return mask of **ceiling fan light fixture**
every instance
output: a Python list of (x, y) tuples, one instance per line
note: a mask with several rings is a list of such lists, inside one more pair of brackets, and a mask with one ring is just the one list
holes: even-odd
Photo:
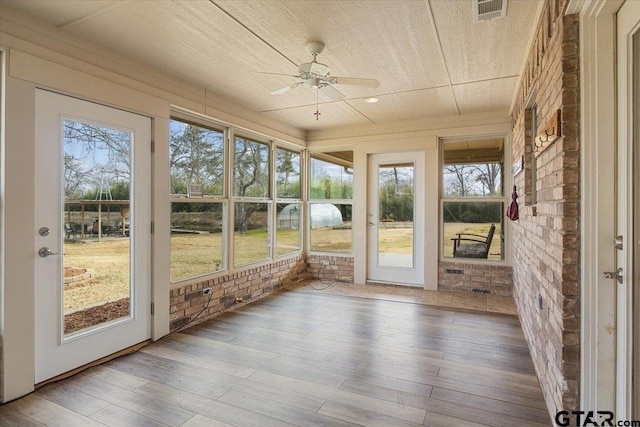
[(370, 103), (376, 103), (380, 101), (380, 98), (376, 97), (370, 97), (365, 99), (365, 102)]
[(321, 82), (319, 78), (310, 78), (305, 81), (306, 85), (310, 88), (315, 89), (319, 88), (321, 86)]

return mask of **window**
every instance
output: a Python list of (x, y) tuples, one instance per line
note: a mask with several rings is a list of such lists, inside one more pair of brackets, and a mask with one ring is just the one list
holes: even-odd
[(352, 225), (353, 169), (353, 154), (350, 150), (346, 152), (320, 153), (311, 156), (310, 166), (310, 202), (309, 206), (310, 244), (310, 251), (346, 253), (352, 253)]
[(239, 137), (234, 138), (233, 179), (233, 195), (239, 197), (255, 197), (264, 198), (269, 197), (269, 189), (270, 185), (269, 172), (269, 164), (270, 158), (269, 145), (267, 144)]
[(271, 217), (270, 213), (271, 209), (270, 190), (271, 183), (270, 172), (270, 145), (250, 139), (236, 136), (233, 145), (233, 191), (234, 221), (234, 267), (245, 265), (266, 260), (271, 257)]
[(300, 163), (300, 154), (295, 152), (277, 147), (275, 151), (276, 153), (276, 191), (278, 199), (301, 199)]
[(225, 214), (227, 201), (224, 197), (225, 174), (224, 165), (225, 131), (197, 125), (180, 119), (171, 119), (170, 124), (170, 153), (171, 229), (171, 283), (220, 271), (226, 268), (225, 257)]
[[(170, 119), (170, 151), (171, 249), (171, 283), (182, 281), (226, 270), (232, 267), (241, 267), (301, 251), (301, 217), (303, 207), (301, 194), (301, 152), (236, 134), (230, 141), (227, 134), (233, 134), (236, 129), (197, 123), (183, 116)], [(226, 160), (228, 153), (232, 161)]]
[(494, 260), (503, 260), (503, 223), (505, 203), (503, 184), (503, 168), (504, 138), (483, 140), (443, 142), (442, 194), (443, 250), (444, 257), (467, 258), (476, 258)]
[(301, 251), (302, 232), (301, 221), (302, 216), (301, 191), (301, 157), (299, 153), (277, 147), (275, 151), (276, 193), (278, 203), (276, 205), (276, 256), (281, 256)]

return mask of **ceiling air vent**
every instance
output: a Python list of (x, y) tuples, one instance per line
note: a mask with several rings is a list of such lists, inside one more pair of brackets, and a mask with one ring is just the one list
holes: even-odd
[(506, 16), (506, 10), (507, 0), (473, 0), (473, 7), (474, 21), (476, 22), (494, 19)]

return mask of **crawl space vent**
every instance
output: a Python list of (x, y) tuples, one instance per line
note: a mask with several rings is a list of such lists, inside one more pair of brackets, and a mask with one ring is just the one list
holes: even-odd
[(499, 18), (506, 16), (506, 10), (507, 0), (473, 0), (473, 7), (474, 21), (476, 22), (494, 19)]

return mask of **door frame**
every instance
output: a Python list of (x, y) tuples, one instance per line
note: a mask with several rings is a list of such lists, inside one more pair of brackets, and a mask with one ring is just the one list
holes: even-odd
[(633, 323), (633, 288), (635, 275), (634, 268), (634, 249), (636, 245), (634, 238), (634, 183), (637, 176), (634, 166), (637, 154), (634, 145), (635, 139), (633, 122), (636, 115), (634, 109), (638, 90), (636, 86), (637, 80), (634, 76), (635, 70), (634, 57), (637, 61), (638, 46), (634, 46), (634, 35), (640, 34), (640, 2), (627, 1), (619, 11), (617, 22), (617, 65), (618, 77), (617, 81), (618, 109), (618, 171), (617, 200), (618, 212), (617, 229), (616, 234), (623, 236), (623, 249), (617, 252), (618, 261), (616, 266), (624, 269), (623, 283), (618, 285), (617, 310), (617, 387), (616, 412), (620, 418), (631, 419), (634, 405), (633, 394), (633, 336), (634, 332)]
[(616, 101), (615, 67), (616, 29), (615, 15), (625, 0), (570, 0), (565, 15), (580, 14), (580, 46), (581, 92), (580, 115), (582, 119), (580, 136), (582, 217), (581, 222), (581, 283), (580, 408), (584, 410), (615, 410), (616, 371), (615, 360), (615, 334), (611, 331), (615, 322), (616, 289), (609, 279), (603, 279), (601, 273), (615, 268), (615, 254), (612, 244), (615, 234), (615, 175)]
[[(380, 275), (376, 278), (371, 278), (374, 268), (374, 259), (377, 259), (377, 250), (375, 258), (372, 251), (378, 248), (377, 242), (373, 244), (374, 237), (378, 234), (373, 232), (373, 226), (368, 227), (367, 239), (368, 243), (367, 248), (367, 280), (378, 283), (388, 283), (425, 287), (425, 271), (421, 267), (425, 254), (425, 238), (426, 234), (425, 223), (425, 151), (407, 151), (405, 152), (379, 153), (370, 153), (368, 157), (367, 206), (367, 216), (373, 211), (374, 194), (378, 194), (378, 186), (373, 183), (378, 184), (377, 173), (381, 165), (396, 163), (412, 163), (414, 168), (413, 178), (414, 182), (414, 217), (413, 268), (409, 269), (402, 269), (398, 274), (406, 273), (410, 270), (414, 273), (410, 279), (406, 281), (406, 275), (402, 275), (400, 279), (396, 280), (389, 272), (379, 271)], [(378, 217), (368, 221), (378, 224)], [(374, 200), (379, 202), (378, 196)]]

